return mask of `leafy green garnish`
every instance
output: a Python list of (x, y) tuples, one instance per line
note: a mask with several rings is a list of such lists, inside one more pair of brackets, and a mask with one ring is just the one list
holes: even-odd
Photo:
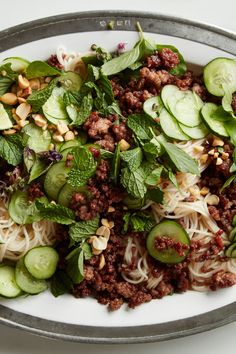
[(135, 171), (136, 169), (140, 167), (142, 160), (143, 156), (142, 151), (143, 150), (139, 147), (136, 148), (131, 150), (121, 152), (120, 155), (122, 160), (127, 163), (127, 165), (131, 171)]
[(62, 73), (59, 70), (49, 65), (45, 62), (41, 61), (34, 61), (30, 63), (26, 70), (26, 76), (28, 79), (39, 78), (39, 77), (52, 76), (60, 75)]
[(70, 209), (58, 204), (50, 203), (47, 201), (42, 201), (38, 199), (35, 203), (37, 208), (40, 212), (41, 217), (44, 219), (56, 222), (57, 223), (67, 225), (73, 224), (75, 221), (75, 216), (74, 212)]
[(157, 203), (158, 203), (162, 204), (163, 202), (164, 194), (162, 190), (160, 188), (156, 187), (155, 189), (148, 189), (146, 197), (149, 200), (151, 200)]
[(151, 131), (150, 128), (155, 128), (157, 125), (155, 121), (150, 119), (149, 115), (143, 114), (133, 114), (128, 117), (127, 122), (128, 127), (132, 130), (137, 137), (138, 138), (142, 140), (151, 140), (153, 136)]
[(0, 96), (4, 95), (5, 93), (9, 91), (10, 88), (14, 81), (7, 77), (4, 77), (0, 76)]
[(163, 169), (163, 166), (161, 166), (156, 168), (147, 176), (146, 180), (145, 178), (145, 183), (151, 186), (156, 186), (157, 184), (160, 180)]
[(52, 83), (50, 84), (45, 88), (38, 91), (33, 91), (27, 99), (27, 101), (32, 107), (32, 111), (35, 112), (39, 112), (41, 108), (46, 102), (51, 95), (52, 91), (55, 86), (52, 81)]
[(34, 162), (30, 171), (29, 178), (29, 179), (28, 183), (32, 183), (31, 182), (39, 177), (48, 171), (52, 164), (50, 164), (48, 165), (45, 161), (45, 160), (40, 159), (37, 155), (36, 158)]
[(119, 175), (120, 169), (120, 143), (118, 143), (115, 150), (112, 162), (111, 171), (111, 175), (114, 182), (116, 185), (118, 182)]
[(172, 51), (178, 55), (179, 59), (179, 63), (177, 66), (170, 70), (170, 73), (174, 75), (182, 75), (186, 72), (187, 68), (185, 61), (182, 55), (178, 50), (177, 48), (171, 45), (165, 45), (157, 44), (155, 49), (159, 51), (164, 48), (168, 48), (172, 50)]
[(5, 136), (0, 136), (0, 157), (7, 161), (9, 164), (15, 166), (21, 163), (23, 155), (23, 142), (21, 137), (18, 133), (13, 135), (4, 137)]
[(77, 112), (77, 115), (73, 123), (73, 125), (77, 126), (81, 126), (86, 120), (89, 116), (92, 110), (93, 104), (93, 99), (91, 93), (87, 93), (89, 94), (83, 97), (85, 98), (83, 98), (80, 106)]
[(99, 217), (97, 217), (93, 219), (88, 221), (83, 221), (77, 222), (70, 227), (69, 234), (70, 237), (73, 242), (80, 242), (86, 239), (95, 234), (95, 233), (99, 226)]
[(170, 159), (177, 169), (179, 171), (194, 174), (200, 177), (200, 173), (197, 161), (195, 160), (184, 151), (182, 149), (171, 143), (166, 142), (162, 139), (159, 141), (164, 148), (166, 153)]
[(123, 232), (127, 234), (129, 227), (130, 227), (132, 231), (139, 232), (149, 232), (153, 227), (156, 223), (156, 222), (152, 215), (148, 213), (144, 212), (137, 212), (132, 214), (129, 212), (123, 216), (124, 225), (123, 226)]
[(122, 169), (121, 178), (121, 184), (122, 184), (124, 188), (126, 188), (128, 193), (134, 197), (140, 199), (144, 197), (147, 191), (147, 188), (144, 182), (145, 182), (146, 175), (141, 167), (140, 167), (134, 171), (132, 171), (128, 168), (126, 168)]
[(84, 262), (84, 254), (82, 249), (80, 248), (75, 248), (74, 250), (70, 252), (68, 256), (66, 258), (67, 264), (67, 268), (66, 266), (67, 273), (71, 279), (72, 279), (73, 283), (78, 284), (83, 280), (84, 270), (83, 264)]
[(80, 146), (73, 149), (73, 154), (74, 158), (73, 161), (73, 166), (71, 170), (68, 175), (68, 178), (67, 182), (73, 187), (79, 187), (84, 185), (91, 176), (95, 173), (97, 164), (92, 154), (87, 147), (81, 146)]
[(225, 188), (226, 188), (230, 186), (230, 184), (236, 180), (236, 174), (234, 174), (230, 176), (223, 185), (220, 190), (221, 193)]
[(236, 172), (236, 148), (235, 146), (232, 157), (233, 158), (233, 162), (231, 166), (229, 171), (231, 172), (229, 173), (233, 173)]
[(57, 270), (54, 274), (52, 278), (50, 283), (51, 287), (51, 292), (53, 295), (53, 296), (57, 297), (64, 294), (68, 292), (72, 289), (73, 285), (72, 281), (68, 275), (64, 270)]

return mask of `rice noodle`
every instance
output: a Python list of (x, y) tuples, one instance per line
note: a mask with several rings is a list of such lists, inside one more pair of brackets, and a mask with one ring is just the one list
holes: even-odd
[[(161, 186), (164, 193), (164, 204), (158, 204), (150, 201), (142, 208), (145, 209), (151, 206), (157, 224), (164, 218), (181, 220), (181, 223), (192, 241), (201, 241), (201, 248), (195, 252), (192, 252), (193, 259), (188, 265), (192, 289), (199, 291), (207, 291), (209, 288), (209, 284), (212, 276), (216, 273), (222, 270), (236, 274), (236, 259), (229, 259), (219, 261), (219, 256), (223, 256), (223, 251), (212, 259), (204, 261), (199, 261), (199, 257), (209, 249), (212, 240), (220, 229), (209, 213), (206, 200), (209, 195), (204, 197), (199, 193), (196, 194), (196, 200), (192, 202), (186, 201), (190, 196), (189, 188), (199, 189), (198, 184), (200, 177), (186, 173), (177, 173), (176, 177), (180, 188), (178, 189), (169, 181), (162, 181)], [(147, 255), (145, 247), (140, 248), (137, 244), (137, 239), (135, 242), (129, 237), (127, 244), (124, 260), (124, 264), (131, 265), (132, 259), (136, 259), (136, 269), (130, 272), (129, 276), (123, 274), (124, 279), (135, 284), (142, 282), (147, 278), (147, 286), (149, 289), (157, 287), (164, 276), (161, 273), (158, 277), (153, 277), (147, 263)], [(190, 141), (183, 143), (177, 143), (176, 145), (190, 155), (199, 161), (200, 153), (196, 153), (194, 147), (202, 145), (205, 139), (195, 141)], [(222, 234), (222, 240), (226, 246), (229, 242), (226, 234)], [(201, 173), (207, 168), (207, 164), (200, 164), (199, 167)], [(140, 264), (146, 265), (140, 269)]]

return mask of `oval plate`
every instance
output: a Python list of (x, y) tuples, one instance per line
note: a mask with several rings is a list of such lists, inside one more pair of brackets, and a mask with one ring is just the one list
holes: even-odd
[[(48, 293), (44, 293), (35, 297), (29, 297), (25, 299), (1, 300), (0, 311), (0, 322), (44, 336), (68, 340), (93, 343), (130, 343), (160, 341), (175, 338), (209, 330), (236, 320), (236, 287), (209, 294), (202, 294), (189, 291), (188, 293), (165, 298), (161, 300), (155, 300), (134, 310), (128, 310), (124, 307), (114, 313), (107, 312), (106, 308), (91, 299), (75, 299), (71, 296), (67, 295), (55, 299)], [(47, 18), (31, 22), (0, 32), (0, 59), (10, 56), (24, 56), (30, 59), (45, 59), (62, 43), (74, 51), (79, 44), (79, 50), (83, 52), (89, 49), (90, 45), (95, 42), (110, 49), (114, 48), (118, 42), (128, 42), (128, 47), (132, 46), (138, 38), (136, 26), (138, 20), (144, 32), (148, 32), (148, 36), (161, 43), (172, 44), (178, 47), (188, 61), (195, 65), (203, 65), (213, 58), (222, 54), (231, 57), (236, 56), (236, 35), (216, 27), (168, 16), (134, 12), (97, 11), (93, 12), (75, 13)], [(110, 22), (113, 26), (113, 31), (108, 31)]]

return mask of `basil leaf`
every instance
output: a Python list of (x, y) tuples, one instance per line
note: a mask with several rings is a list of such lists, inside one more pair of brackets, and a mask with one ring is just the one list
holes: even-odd
[(126, 162), (128, 166), (131, 171), (135, 171), (136, 169), (140, 167), (142, 160), (143, 156), (141, 147), (137, 147), (137, 148), (130, 150), (122, 152), (120, 154), (121, 159)]
[(29, 79), (37, 78), (41, 77), (50, 76), (60, 75), (62, 73), (59, 70), (49, 65), (45, 62), (41, 61), (34, 61), (30, 63), (26, 70), (26, 77)]
[(28, 183), (32, 183), (31, 182), (39, 177), (48, 171), (52, 164), (50, 164), (48, 165), (45, 161), (41, 159), (37, 156), (35, 161), (32, 167), (30, 172), (29, 179)]
[(179, 187), (175, 174), (170, 170), (168, 170), (168, 177), (173, 184), (176, 188), (180, 188)]
[(126, 188), (128, 193), (134, 197), (140, 199), (144, 197), (147, 191), (147, 187), (146, 187), (144, 182), (146, 177), (144, 172), (142, 168), (140, 166), (137, 170), (133, 171), (132, 172), (129, 168), (125, 168), (122, 170), (121, 179), (121, 184)]
[(220, 190), (220, 192), (221, 192), (231, 184), (236, 178), (236, 174), (235, 174), (231, 176), (230, 176), (223, 185)]
[(23, 155), (23, 142), (21, 136), (17, 134), (5, 137), (4, 136), (0, 136), (0, 157), (7, 161), (8, 163), (9, 164), (15, 166), (21, 163)]
[(232, 118), (230, 118), (232, 119), (225, 122), (224, 123), (225, 128), (230, 137), (230, 140), (233, 145), (236, 146), (236, 120)]
[(156, 50), (160, 51), (161, 50), (164, 48), (168, 48), (172, 50), (172, 51), (178, 55), (180, 63), (179, 61), (179, 64), (177, 66), (170, 70), (170, 73), (174, 75), (182, 75), (186, 72), (187, 68), (185, 61), (182, 55), (178, 50), (177, 48), (171, 45), (165, 45), (157, 44), (156, 46)]
[(37, 208), (40, 212), (40, 214), (42, 218), (48, 220), (53, 221), (60, 224), (69, 225), (75, 222), (75, 215), (73, 211), (72, 210), (61, 205), (47, 202), (43, 202), (38, 199), (35, 203)]
[(164, 141), (164, 140), (160, 139), (159, 141), (164, 148), (166, 152), (170, 159), (177, 169), (179, 171), (194, 174), (200, 177), (200, 173), (197, 161), (195, 160), (184, 151), (175, 145)]
[(54, 297), (57, 297), (66, 293), (70, 292), (73, 286), (73, 284), (70, 278), (64, 270), (57, 270), (55, 274), (53, 276), (50, 283), (51, 287), (50, 290)]
[(93, 104), (93, 99), (91, 93), (88, 94), (88, 95), (83, 98), (76, 117), (73, 123), (73, 125), (80, 127), (78, 126), (80, 126), (86, 121), (90, 114), (92, 110)]
[(46, 102), (51, 95), (52, 92), (55, 85), (52, 83), (45, 88), (41, 90), (37, 91), (35, 91), (27, 98), (27, 102), (32, 106), (32, 111), (35, 112), (39, 112), (41, 108)]
[(151, 140), (153, 136), (152, 132), (151, 132), (150, 128), (154, 128), (157, 127), (157, 123), (153, 120), (150, 119), (148, 115), (144, 114), (133, 114), (128, 117), (127, 121), (127, 125), (134, 133), (137, 137), (138, 138), (142, 140)]
[(72, 279), (73, 283), (78, 284), (83, 280), (83, 251), (80, 249), (82, 248), (76, 248), (66, 257), (67, 265), (66, 267), (67, 273), (71, 279)]
[(103, 74), (107, 76), (113, 75), (118, 73), (129, 67), (129, 66), (133, 64), (139, 59), (140, 53), (140, 49), (139, 45), (138, 45), (131, 50), (126, 52), (118, 57), (112, 59), (102, 65), (101, 69)]
[(161, 203), (163, 203), (164, 195), (163, 191), (159, 188), (158, 187), (154, 189), (149, 189), (147, 193), (147, 196), (146, 196), (148, 200), (151, 200), (157, 203), (163, 204)]
[(86, 242), (84, 242), (81, 244), (81, 248), (83, 251), (85, 261), (86, 260), (91, 259), (93, 255), (91, 250), (91, 246)]
[(107, 76), (106, 76), (101, 73), (99, 81), (99, 85), (101, 89), (105, 94), (106, 103), (107, 102), (110, 106), (114, 101), (114, 96), (112, 86), (110, 81)]
[(70, 238), (75, 242), (80, 242), (85, 239), (95, 234), (99, 226), (99, 217), (94, 218), (94, 219), (87, 221), (76, 222), (76, 223), (70, 226), (69, 233)]
[(7, 77), (0, 77), (0, 96), (4, 95), (4, 94), (10, 90), (10, 88), (14, 81), (11, 79)]
[(163, 167), (161, 166), (157, 168), (152, 171), (151, 174), (149, 174), (145, 180), (145, 183), (151, 186), (155, 186), (159, 183), (161, 176), (162, 170), (163, 172)]

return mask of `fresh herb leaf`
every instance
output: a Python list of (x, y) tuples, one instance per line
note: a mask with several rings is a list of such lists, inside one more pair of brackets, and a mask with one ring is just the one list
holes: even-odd
[(99, 226), (99, 217), (97, 217), (93, 219), (88, 221), (83, 221), (77, 222), (74, 224), (70, 226), (69, 233), (70, 238), (75, 242), (80, 242), (86, 239), (95, 234)]
[(223, 185), (220, 190), (221, 193), (225, 188), (226, 188), (230, 186), (230, 184), (236, 180), (236, 174), (234, 174), (230, 176)]
[(78, 188), (84, 186), (88, 180), (92, 175), (93, 174), (89, 171), (82, 171), (75, 168), (72, 168), (68, 175), (68, 177), (67, 182), (73, 187)]
[(164, 195), (163, 191), (159, 188), (157, 187), (154, 189), (149, 189), (147, 192), (146, 198), (155, 202), (158, 203), (162, 204), (163, 203)]
[(84, 97), (78, 110), (77, 116), (73, 122), (73, 126), (74, 125), (78, 127), (80, 126), (86, 121), (90, 114), (92, 110), (93, 104), (93, 99), (91, 93), (87, 93), (89, 94), (85, 96)]
[(11, 79), (7, 77), (0, 77), (0, 96), (4, 95), (4, 94), (10, 90), (10, 88), (12, 85), (14, 81)]
[(15, 134), (10, 136), (4, 137), (5, 136), (0, 136), (0, 157), (7, 161), (9, 164), (15, 166), (21, 163), (23, 155), (23, 142), (21, 137), (19, 134)]
[(232, 154), (233, 160), (233, 162), (231, 166), (229, 171), (231, 172), (229, 173), (233, 173), (236, 172), (236, 148), (234, 148), (233, 155)]
[(0, 74), (2, 77), (6, 77), (12, 80), (13, 81), (15, 81), (17, 79), (18, 75), (13, 69), (12, 71), (11, 64), (12, 63), (7, 63), (0, 66)]
[(156, 50), (160, 51), (161, 50), (164, 48), (168, 48), (172, 50), (172, 51), (178, 55), (180, 63), (172, 69), (170, 71), (171, 74), (176, 75), (182, 75), (186, 72), (187, 68), (185, 61), (182, 55), (178, 50), (177, 48), (171, 45), (165, 45), (157, 44), (156, 46)]
[(183, 150), (175, 145), (171, 143), (165, 142), (164, 140), (160, 139), (159, 141), (164, 148), (168, 156), (177, 169), (179, 171), (194, 174), (200, 177), (200, 173), (197, 161), (195, 160), (190, 156)]
[(235, 146), (236, 146), (236, 120), (232, 118), (229, 120), (224, 122), (224, 125), (227, 132), (229, 134), (231, 143)]
[(31, 182), (39, 177), (48, 171), (52, 164), (50, 164), (48, 165), (45, 160), (40, 159), (37, 155), (35, 161), (36, 162), (34, 162), (30, 171), (29, 179), (28, 183), (32, 183)]
[(55, 298), (56, 297), (57, 297), (64, 294), (69, 292), (72, 289), (73, 285), (73, 284), (70, 278), (67, 273), (63, 270), (57, 270), (55, 274), (53, 276), (50, 283), (51, 287), (51, 292)]
[(57, 223), (67, 225), (73, 224), (75, 221), (75, 216), (74, 212), (70, 209), (58, 204), (51, 203), (43, 201), (39, 200), (39, 199), (35, 201), (37, 209), (40, 211), (40, 214), (42, 217), (44, 219), (56, 222)]
[(145, 173), (141, 167), (140, 166), (137, 170), (133, 171), (132, 172), (129, 168), (125, 168), (122, 170), (121, 179), (121, 184), (122, 184), (124, 188), (126, 188), (128, 193), (134, 197), (140, 199), (144, 197), (147, 191), (147, 188), (144, 182), (146, 177)]
[(168, 170), (168, 177), (169, 179), (173, 184), (176, 188), (180, 188), (179, 187), (175, 174), (172, 172), (174, 171)]
[(128, 117), (127, 122), (128, 127), (133, 131), (137, 138), (141, 139), (142, 140), (148, 140), (152, 139), (153, 135), (150, 129), (151, 128), (155, 128), (157, 125), (155, 121), (150, 119), (149, 115), (143, 114), (133, 114)]
[(113, 115), (117, 115), (122, 118), (124, 118), (124, 117), (121, 112), (120, 108), (117, 102), (113, 102), (112, 104), (106, 107), (103, 111), (105, 115), (109, 115), (109, 114)]
[(122, 231), (125, 235), (128, 231), (129, 226), (130, 222), (130, 219), (131, 213), (127, 212), (129, 213), (125, 213), (125, 215), (123, 217), (124, 224), (123, 225), (123, 229)]
[(151, 174), (149, 174), (145, 180), (145, 183), (151, 186), (155, 186), (159, 183), (163, 169), (163, 166), (159, 166), (161, 167), (158, 167), (151, 172)]
[(114, 182), (116, 184), (118, 183), (120, 168), (120, 143), (118, 143), (115, 150), (112, 162), (111, 171), (111, 175)]
[(71, 279), (72, 279), (73, 283), (78, 284), (83, 280), (83, 250), (80, 248), (76, 248), (66, 257), (67, 265), (66, 267), (67, 273)]
[(100, 154), (101, 158), (106, 159), (112, 159), (114, 155), (115, 154), (109, 151), (104, 149), (100, 149)]
[(52, 93), (53, 89), (56, 86), (52, 83), (43, 89), (38, 91), (35, 91), (32, 93), (30, 95), (27, 99), (27, 101), (32, 107), (32, 111), (35, 112), (39, 112), (41, 108), (46, 102), (48, 100)]
[(98, 80), (100, 75), (100, 68), (91, 64), (88, 64), (87, 71), (87, 76), (86, 80), (88, 81), (92, 81), (94, 82)]
[(99, 80), (99, 86), (101, 89), (105, 94), (105, 99), (109, 106), (110, 105), (114, 102), (114, 96), (112, 86), (110, 81), (107, 76), (106, 76), (101, 73)]
[(130, 222), (132, 230), (138, 232), (148, 232), (153, 228), (156, 223), (155, 219), (153, 218), (151, 214), (148, 214), (143, 212), (139, 212), (130, 216)]
[(126, 52), (118, 57), (112, 59), (103, 64), (101, 68), (103, 74), (107, 76), (113, 75), (119, 73), (133, 64), (139, 59), (140, 53), (140, 49), (139, 45), (138, 45), (131, 50)]
[(150, 142), (144, 144), (143, 147), (144, 151), (150, 154), (155, 156), (156, 157), (161, 156), (164, 152), (164, 150), (157, 138), (157, 137), (154, 136), (150, 141)]
[(28, 147), (27, 146), (24, 150), (23, 155), (24, 163), (28, 173), (30, 171), (32, 167), (35, 162), (36, 158), (36, 155), (34, 151)]
[(127, 163), (127, 165), (131, 171), (135, 171), (136, 169), (140, 167), (142, 160), (143, 156), (142, 151), (143, 150), (139, 147), (136, 148), (131, 150), (121, 152), (120, 155), (121, 159)]
[(83, 251), (84, 255), (84, 259), (86, 260), (91, 259), (93, 255), (92, 252), (91, 247), (87, 242), (83, 242), (81, 245), (81, 247)]
[(41, 61), (34, 61), (30, 63), (26, 70), (26, 76), (28, 79), (39, 78), (39, 77), (52, 76), (60, 75), (62, 73), (59, 70), (49, 65), (45, 62)]

